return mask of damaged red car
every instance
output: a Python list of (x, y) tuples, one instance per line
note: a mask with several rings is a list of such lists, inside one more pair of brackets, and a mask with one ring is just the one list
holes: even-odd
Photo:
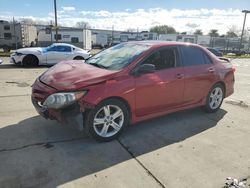
[(38, 78), (33, 85), (32, 92), (32, 101), (39, 114), (46, 118), (72, 124), (78, 127), (79, 130), (85, 130), (94, 138), (101, 141), (108, 141), (113, 139), (120, 135), (129, 124), (133, 124), (137, 122), (164, 115), (181, 110), (197, 107), (202, 107), (207, 112), (216, 112), (220, 107), (224, 98), (230, 96), (234, 91), (234, 68), (231, 63), (219, 59), (206, 49), (198, 45), (192, 44), (174, 42), (152, 41), (142, 41), (140, 42), (132, 42), (122, 43), (107, 49), (97, 54), (85, 61), (72, 61), (62, 62), (50, 68)]

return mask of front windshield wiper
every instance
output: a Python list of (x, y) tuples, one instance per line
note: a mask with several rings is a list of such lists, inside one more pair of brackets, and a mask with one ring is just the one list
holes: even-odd
[(101, 68), (107, 69), (108, 67), (102, 65), (97, 63), (88, 63), (91, 65)]

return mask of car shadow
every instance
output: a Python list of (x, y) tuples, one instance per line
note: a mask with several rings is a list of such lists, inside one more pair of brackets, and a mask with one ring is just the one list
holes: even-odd
[(35, 67), (24, 67), (20, 65), (10, 64), (0, 64), (0, 69), (36, 69), (45, 68), (49, 68), (53, 66), (51, 65), (42, 65)]
[(39, 116), (32, 117), (24, 120), (16, 124), (10, 125), (0, 129), (0, 160), (2, 163), (0, 166), (0, 185), (3, 185), (15, 187), (19, 185), (33, 187), (53, 187), (90, 175), (95, 175), (95, 173), (139, 156), (182, 141), (195, 135), (214, 127), (224, 116), (227, 112), (222, 109), (215, 113), (207, 115), (199, 109), (191, 109), (148, 121), (143, 122), (135, 125), (129, 126), (122, 136), (118, 139), (110, 142), (103, 143), (97, 142), (83, 134), (67, 126), (62, 126), (54, 121), (47, 121)]

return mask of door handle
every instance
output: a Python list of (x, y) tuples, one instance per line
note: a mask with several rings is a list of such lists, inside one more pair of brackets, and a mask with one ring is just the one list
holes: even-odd
[(184, 74), (178, 73), (180, 74), (176, 74), (176, 78), (178, 79), (182, 79), (184, 76)]
[(215, 69), (214, 68), (210, 68), (207, 70), (211, 73), (214, 73), (215, 71)]

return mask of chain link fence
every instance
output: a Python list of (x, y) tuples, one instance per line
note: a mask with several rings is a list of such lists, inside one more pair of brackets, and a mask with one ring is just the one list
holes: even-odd
[(240, 45), (240, 38), (235, 38), (217, 37), (211, 37), (211, 38), (210, 42), (209, 47), (218, 49), (225, 53), (234, 53), (240, 50), (243, 53), (249, 53), (250, 47), (250, 38), (249, 36), (248, 41), (245, 37), (243, 40), (241, 46)]

